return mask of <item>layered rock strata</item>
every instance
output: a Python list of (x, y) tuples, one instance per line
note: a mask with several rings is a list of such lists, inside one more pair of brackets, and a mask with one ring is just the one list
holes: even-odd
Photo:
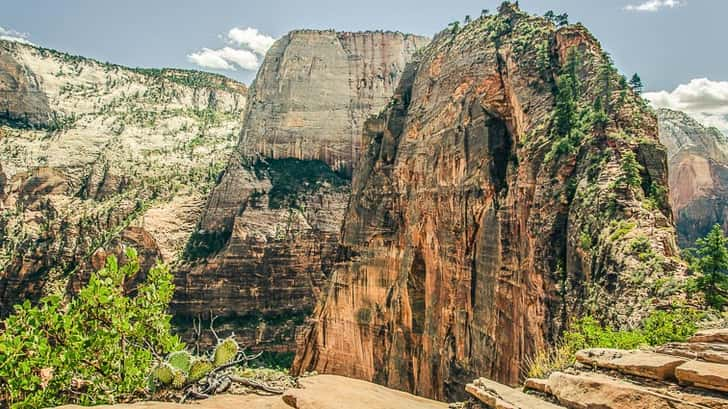
[(661, 108), (658, 112), (661, 142), (666, 146), (668, 153), (670, 200), (676, 220), (681, 246), (693, 246), (696, 239), (704, 237), (715, 224), (720, 224), (728, 233), (728, 137), (715, 128), (708, 128), (681, 112)]
[(14, 304), (50, 293), (73, 292), (110, 255), (123, 255), (126, 247), (136, 247), (146, 267), (157, 261), (175, 262), (180, 256), (205, 204), (205, 200), (236, 142), (245, 106), (247, 89), (244, 85), (220, 76), (193, 71), (132, 69), (23, 44), (0, 41), (0, 211), (0, 316), (9, 312)]
[(675, 258), (678, 252), (670, 208), (666, 200), (667, 166), (665, 149), (659, 144), (656, 117), (624, 84), (595, 39), (580, 24), (560, 28), (505, 3), (498, 15), (479, 18), (462, 28), (444, 31), (407, 67), (388, 109), (365, 125), (363, 145), (369, 147), (354, 174), (351, 199), (345, 215), (338, 261), (311, 321), (299, 335), (294, 372), (311, 370), (353, 376), (436, 399), (462, 398), (466, 382), (479, 375), (510, 384), (518, 383), (526, 360), (556, 338), (570, 318), (588, 312), (615, 326), (633, 326), (656, 305), (675, 296), (684, 268)]
[(216, 316), (215, 324), (222, 330), (233, 330), (246, 345), (271, 351), (288, 352), (295, 350), (295, 329), (313, 309), (318, 294), (335, 260), (340, 230), (350, 191), (350, 177), (361, 151), (361, 131), (364, 119), (387, 105), (405, 66), (417, 49), (427, 43), (426, 38), (391, 32), (339, 33), (332, 31), (298, 30), (285, 35), (270, 48), (252, 87), (240, 141), (222, 178), (212, 193), (187, 253), (188, 263), (179, 270), (173, 308), (180, 325)]

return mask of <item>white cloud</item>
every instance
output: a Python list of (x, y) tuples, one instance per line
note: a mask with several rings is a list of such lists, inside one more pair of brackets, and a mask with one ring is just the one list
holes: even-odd
[(239, 68), (250, 71), (258, 70), (262, 58), (275, 41), (275, 39), (259, 32), (257, 29), (249, 27), (244, 29), (236, 27), (229, 30), (226, 40), (221, 36), (218, 37), (237, 48), (227, 47), (216, 49), (204, 48), (197, 52), (192, 53), (187, 56), (188, 60), (204, 68), (226, 70), (235, 70)]
[(7, 29), (1, 26), (0, 27), (0, 40), (16, 42), (31, 45), (35, 45), (27, 39), (30, 36), (26, 33), (19, 32), (11, 29)]
[(229, 47), (215, 50), (214, 49), (204, 48), (200, 51), (188, 55), (188, 59), (192, 62), (202, 67), (213, 69), (230, 70), (236, 70), (236, 66), (245, 70), (255, 70), (258, 66), (258, 59), (255, 54), (247, 50), (234, 49)]
[(713, 126), (728, 134), (728, 81), (712, 81), (706, 78), (692, 80), (687, 84), (680, 85), (671, 92), (665, 91), (645, 93), (644, 97), (650, 101), (653, 106), (660, 108), (668, 108), (685, 112), (692, 116), (697, 120), (707, 126)]
[(257, 29), (249, 27), (244, 29), (236, 27), (229, 30), (227, 36), (230, 42), (238, 45), (239, 46), (252, 51), (259, 55), (263, 56), (276, 40), (271, 37), (261, 33)]
[(627, 5), (624, 9), (629, 11), (648, 12), (655, 12), (663, 8), (674, 8), (685, 4), (685, 0), (647, 0), (642, 3), (634, 5), (634, 4)]

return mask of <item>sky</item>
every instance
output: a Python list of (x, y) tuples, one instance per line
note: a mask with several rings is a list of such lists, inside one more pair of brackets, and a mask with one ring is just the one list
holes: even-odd
[[(265, 52), (275, 39), (296, 28), (336, 29), (349, 31), (370, 30), (396, 30), (430, 36), (465, 15), (478, 16), (482, 9), (495, 10), (501, 0), (369, 0), (365, 1), (289, 0), (1, 0), (0, 38), (11, 38), (66, 52), (133, 67), (171, 67), (199, 69), (220, 73), (248, 83), (252, 80)], [(626, 74), (639, 73), (646, 86), (646, 97), (656, 105), (684, 110), (708, 125), (728, 131), (728, 53), (725, 41), (728, 37), (728, 0), (520, 0), (521, 9), (533, 13), (542, 14), (549, 9), (569, 13), (571, 22), (582, 22), (591, 30), (612, 55), (620, 71)]]

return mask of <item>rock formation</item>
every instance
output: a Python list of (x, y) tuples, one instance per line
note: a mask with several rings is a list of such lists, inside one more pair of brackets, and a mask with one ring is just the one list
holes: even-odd
[(237, 139), (246, 102), (247, 89), (244, 85), (220, 76), (192, 71), (132, 69), (23, 44), (0, 41), (0, 164), (0, 316), (4, 315), (18, 302), (52, 292), (72, 291), (111, 254), (122, 254), (127, 246), (136, 247), (145, 266), (160, 260), (172, 263), (179, 257), (203, 209), (208, 192), (221, 171)]
[(693, 246), (696, 239), (704, 237), (713, 225), (720, 224), (728, 233), (728, 137), (715, 128), (704, 127), (684, 113), (661, 108), (658, 112), (661, 142), (666, 146), (668, 153), (670, 200), (676, 220), (679, 240), (682, 246)]
[(340, 229), (350, 192), (350, 175), (361, 149), (361, 128), (366, 117), (381, 110), (388, 102), (407, 62), (427, 40), (416, 36), (390, 32), (341, 33), (331, 31), (301, 30), (292, 32), (277, 41), (268, 52), (251, 90), (240, 141), (221, 180), (214, 190), (187, 252), (188, 263), (177, 273), (177, 292), (172, 305), (180, 326), (202, 317), (217, 316), (216, 327), (233, 330), (244, 344), (269, 351), (292, 352), (295, 347), (295, 329), (313, 309), (318, 292), (334, 262)]
[(667, 165), (665, 149), (659, 144), (656, 118), (617, 73), (595, 39), (580, 24), (562, 27), (526, 14), (506, 2), (498, 15), (478, 18), (460, 30), (457, 26), (438, 35), (405, 70), (392, 102), (382, 114), (366, 123), (362, 146), (368, 147), (354, 173), (351, 198), (346, 212), (337, 263), (312, 319), (299, 335), (294, 371), (313, 370), (356, 377), (437, 399), (462, 397), (465, 383), (480, 375), (511, 384), (518, 383), (526, 359), (555, 339), (569, 318), (588, 312), (615, 326), (635, 325), (656, 304), (669, 301), (677, 286), (664, 284), (682, 279), (684, 268), (674, 257), (678, 254), (671, 212), (666, 199)]

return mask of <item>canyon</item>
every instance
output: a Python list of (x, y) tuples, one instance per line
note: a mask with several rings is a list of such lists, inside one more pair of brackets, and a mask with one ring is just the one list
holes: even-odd
[(235, 335), (241, 344), (293, 363), (293, 373), (317, 372), (352, 377), (437, 400), (465, 399), (465, 385), (481, 376), (511, 385), (519, 383), (530, 358), (556, 341), (571, 319), (588, 314), (618, 328), (632, 328), (653, 310), (667, 308), (680, 298), (687, 271), (678, 246), (689, 247), (716, 222), (728, 229), (728, 138), (677, 111), (653, 110), (625, 83), (596, 39), (581, 24), (565, 25), (525, 13), (513, 4), (504, 4), (498, 12), (442, 31), (432, 38), (387, 31), (294, 30), (271, 46), (251, 87), (223, 77), (195, 71), (128, 68), (27, 45), (0, 41), (0, 309), (5, 316), (15, 303), (49, 294), (72, 294), (112, 254), (122, 257), (126, 248), (136, 247), (145, 268), (160, 260), (174, 266), (176, 293), (171, 306), (177, 329), (185, 340), (209, 344), (215, 341), (207, 326)]

